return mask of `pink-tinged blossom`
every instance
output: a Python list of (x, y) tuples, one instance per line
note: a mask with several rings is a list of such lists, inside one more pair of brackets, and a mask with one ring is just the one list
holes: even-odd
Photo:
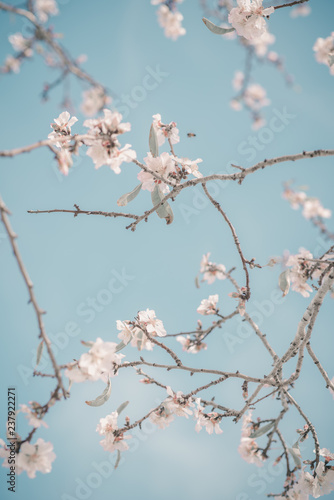
[(28, 424), (36, 428), (43, 426), (46, 428), (49, 426), (43, 420), (38, 417), (38, 413), (33, 411), (30, 407), (24, 404), (20, 404), (20, 410), (21, 412), (27, 414), (24, 416), (28, 419)]
[(105, 94), (105, 92), (102, 88), (98, 87), (93, 87), (82, 93), (83, 99), (81, 106), (81, 110), (85, 115), (90, 117), (96, 115), (100, 111), (107, 105), (111, 103), (111, 98)]
[[(324, 457), (326, 462), (333, 461), (334, 459), (334, 453), (330, 452), (331, 451), (326, 448), (323, 448), (319, 450), (319, 455), (323, 457)], [(315, 449), (314, 452), (315, 454)]]
[(184, 335), (180, 335), (176, 337), (176, 339), (182, 345), (182, 349), (187, 352), (195, 354), (201, 351), (202, 350), (206, 350), (207, 348), (207, 344), (203, 342), (201, 342), (200, 338), (198, 339), (192, 340), (189, 335), (183, 336)]
[(55, 453), (53, 451), (53, 447), (52, 443), (43, 441), (45, 440), (39, 438), (34, 445), (29, 442), (25, 442), (21, 445), (20, 450), (17, 456), (17, 466), (27, 473), (29, 478), (36, 478), (36, 472), (47, 473), (51, 472), (52, 464), (56, 457)]
[[(154, 158), (150, 152), (144, 160), (147, 167), (153, 172), (157, 174), (161, 177), (167, 180), (172, 181), (172, 179), (168, 175), (176, 171), (175, 162), (172, 157), (167, 152), (163, 152), (160, 156)], [(138, 180), (142, 183), (142, 189), (152, 192), (157, 184), (160, 189), (164, 194), (169, 192), (169, 186), (161, 180), (155, 178), (151, 173), (141, 170), (137, 176)]]
[(331, 58), (333, 61), (334, 53), (334, 32), (332, 32), (330, 36), (324, 39), (319, 37), (313, 47), (313, 48), (317, 62), (324, 64), (330, 67), (330, 73), (334, 76), (334, 64), (331, 64)]
[(298, 482), (302, 491), (313, 496), (315, 498), (331, 493), (334, 489), (334, 470), (331, 469), (331, 467), (327, 467), (324, 462), (319, 462), (316, 469), (316, 475), (311, 474), (303, 470), (299, 479)]
[(56, 140), (59, 142), (55, 142), (55, 145), (60, 148), (65, 144), (68, 143), (68, 137), (71, 136), (71, 127), (79, 120), (75, 117), (70, 118), (70, 113), (67, 111), (63, 111), (59, 116), (59, 117), (54, 119), (54, 122), (50, 125), (53, 130), (47, 137), (51, 140)]
[(113, 342), (104, 342), (101, 338), (97, 338), (95, 342), (93, 342), (88, 352), (81, 355), (77, 365), (66, 370), (65, 375), (74, 382), (83, 382), (88, 380), (95, 381), (99, 379), (105, 381), (107, 375), (113, 376), (114, 374), (113, 368), (114, 364), (120, 365), (124, 356), (125, 355), (116, 353), (115, 351), (117, 344)]
[(163, 145), (166, 139), (170, 140), (172, 144), (176, 144), (180, 141), (179, 134), (179, 130), (176, 126), (176, 124), (174, 121), (167, 124), (163, 124), (161, 120), (161, 115), (156, 113), (153, 117), (153, 125), (155, 129), (157, 136), (159, 146)]
[(253, 412), (249, 411), (248, 413), (243, 416), (242, 429), (240, 445), (239, 444), (238, 450), (241, 456), (245, 461), (249, 463), (253, 463), (260, 467), (263, 465), (264, 459), (261, 453), (258, 449), (259, 448), (257, 442), (252, 438), (250, 436), (254, 430), (251, 417)]
[(245, 80), (244, 73), (240, 71), (236, 71), (234, 77), (232, 81), (233, 88), (238, 91), (241, 90), (244, 83), (244, 78)]
[(217, 303), (219, 299), (218, 293), (214, 295), (210, 295), (208, 299), (204, 299), (202, 300), (200, 305), (197, 309), (197, 313), (204, 315), (211, 315), (216, 313), (217, 309)]
[(249, 40), (248, 43), (249, 45), (254, 47), (255, 52), (258, 57), (262, 58), (267, 54), (269, 45), (270, 45), (274, 44), (275, 40), (275, 36), (267, 31), (265, 31), (261, 36), (253, 40)]
[(271, 7), (264, 9), (262, 5), (262, 0), (237, 0), (238, 6), (232, 9), (229, 14), (228, 19), (230, 23), (236, 30), (238, 34), (249, 40), (253, 40), (260, 37), (265, 33), (267, 26), (264, 17), (268, 16), (274, 12), (274, 8)]
[(19, 32), (9, 36), (9, 41), (13, 47), (15, 51), (22, 53), (26, 57), (31, 57), (33, 54), (33, 52), (30, 46), (31, 46), (31, 39), (23, 37), (23, 35)]
[(56, 157), (58, 164), (60, 172), (64, 175), (67, 176), (69, 172), (70, 167), (74, 164), (73, 163), (72, 155), (68, 149), (62, 149), (57, 153), (57, 157)]
[(85, 140), (85, 144), (90, 146), (87, 151), (87, 155), (91, 157), (95, 165), (96, 169), (104, 165), (109, 165), (112, 170), (117, 174), (121, 173), (120, 166), (123, 162), (132, 162), (136, 157), (136, 152), (130, 149), (131, 145), (127, 144), (121, 149), (118, 139), (118, 135), (125, 133), (131, 129), (130, 123), (122, 123), (122, 114), (115, 112), (104, 108), (104, 117), (85, 120), (84, 125), (89, 129), (87, 133), (88, 137)]
[(282, 196), (288, 201), (293, 209), (297, 209), (302, 206), (302, 214), (306, 219), (310, 219), (318, 217), (325, 218), (330, 218), (332, 214), (331, 210), (325, 209), (319, 199), (314, 197), (308, 197), (304, 191), (296, 191), (287, 185), (286, 185)]
[(140, 311), (138, 315), (138, 320), (140, 325), (144, 327), (147, 331), (149, 335), (162, 337), (166, 336), (166, 330), (164, 329), (163, 322), (157, 318), (154, 310), (147, 309), (144, 311)]
[(58, 14), (58, 9), (57, 4), (55, 0), (35, 0), (34, 5), (36, 13), (41, 22), (43, 22), (43, 23), (47, 21), (49, 16), (53, 16)]
[(128, 449), (128, 445), (125, 440), (129, 439), (133, 436), (127, 435), (123, 436), (123, 433), (118, 433), (118, 426), (117, 422), (118, 414), (117, 412), (113, 412), (104, 418), (101, 418), (96, 430), (100, 435), (106, 438), (99, 442), (105, 451), (113, 452), (117, 450), (120, 451), (124, 451)]
[(19, 59), (12, 56), (8, 56), (5, 61), (4, 68), (4, 72), (12, 72), (16, 73), (16, 74), (20, 72), (20, 67), (21, 63)]
[(173, 413), (169, 412), (167, 408), (163, 405), (162, 404), (158, 410), (151, 413), (149, 419), (156, 425), (161, 429), (164, 429), (169, 426), (170, 423), (174, 420), (174, 416)]
[(254, 111), (258, 111), (265, 106), (267, 106), (270, 104), (270, 100), (267, 97), (266, 91), (261, 85), (257, 84), (253, 84), (248, 86), (244, 93), (244, 102), (250, 109)]
[(292, 8), (290, 12), (290, 16), (291, 18), (304, 17), (308, 16), (311, 12), (311, 8), (310, 6), (306, 4), (301, 4), (303, 5), (297, 5), (293, 8)]
[(196, 423), (195, 430), (199, 433), (204, 426), (207, 433), (211, 435), (215, 432), (217, 434), (222, 434), (223, 430), (219, 426), (222, 418), (223, 417), (216, 412), (212, 412), (206, 413), (204, 411), (205, 408), (201, 406), (201, 402), (200, 398), (196, 399), (197, 407), (194, 412), (194, 416), (197, 421)]
[(194, 407), (194, 404), (191, 398), (185, 398), (183, 393), (179, 390), (176, 394), (172, 391), (171, 387), (167, 386), (167, 393), (169, 396), (164, 402), (164, 406), (168, 412), (172, 413), (178, 416), (182, 416), (188, 418), (193, 413), (190, 407)]
[(199, 158), (193, 161), (188, 158), (180, 158), (175, 156), (174, 158), (176, 162), (180, 164), (185, 171), (189, 174), (193, 174), (192, 175), (197, 178), (202, 178), (203, 176), (198, 170), (198, 163), (201, 163), (203, 160)]
[(139, 327), (131, 325), (129, 321), (122, 321), (117, 320), (117, 329), (121, 331), (117, 336), (126, 344), (131, 343), (131, 346), (136, 347), (139, 351), (144, 350), (149, 350), (149, 351), (153, 350), (153, 344)]
[[(308, 272), (314, 264), (310, 259), (314, 259), (312, 253), (307, 250), (301, 247), (298, 254), (292, 255), (287, 256), (285, 264), (290, 270), (289, 277), (290, 275), (291, 286), (292, 290), (301, 293), (301, 296), (308, 297), (313, 290), (307, 283), (308, 276)], [(316, 279), (320, 276), (322, 272), (327, 266), (326, 262), (322, 263), (324, 264), (318, 263), (317, 268), (312, 274), (312, 278)], [(324, 260), (328, 257), (325, 255)]]
[(167, 38), (171, 38), (173, 41), (177, 40), (179, 36), (185, 35), (186, 31), (184, 27), (182, 27), (183, 16), (180, 12), (176, 10), (172, 10), (166, 5), (161, 5), (157, 11), (158, 21), (160, 25), (164, 30), (164, 33)]
[(208, 254), (203, 255), (201, 262), (200, 271), (203, 275), (203, 280), (208, 282), (208, 284), (212, 284), (216, 279), (222, 280), (226, 279), (226, 270), (225, 266), (221, 264), (217, 264), (209, 261), (210, 253), (206, 253)]

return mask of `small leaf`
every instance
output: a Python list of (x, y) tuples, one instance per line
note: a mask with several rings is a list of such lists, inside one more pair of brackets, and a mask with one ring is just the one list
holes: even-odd
[(38, 366), (41, 360), (44, 346), (44, 340), (42, 340), (39, 344), (37, 349), (36, 362), (36, 367)]
[(281, 273), (279, 277), (279, 286), (283, 293), (283, 297), (284, 297), (288, 294), (290, 287), (290, 271), (288, 268), (287, 270)]
[(116, 354), (118, 352), (128, 345), (127, 343), (124, 343), (124, 341), (122, 341), (116, 346), (115, 350)]
[(120, 206), (125, 206), (137, 196), (141, 190), (142, 184), (142, 183), (137, 186), (130, 192), (123, 195), (117, 200), (117, 205)]
[(120, 405), (116, 411), (117, 411), (117, 412), (119, 416), (121, 412), (128, 406), (129, 402), (130, 401), (126, 401)]
[(301, 469), (302, 464), (301, 459), (301, 455), (298, 441), (291, 447), (293, 448), (288, 448), (288, 450), (292, 457), (294, 461), (297, 468), (300, 469)]
[(117, 456), (116, 461), (114, 467), (114, 469), (118, 469), (117, 468), (120, 462), (121, 458), (121, 454), (119, 450), (117, 450)]
[(159, 151), (158, 142), (156, 131), (154, 125), (152, 124), (150, 129), (149, 138), (149, 145), (150, 151), (153, 157), (157, 157), (159, 155)]
[(251, 433), (249, 437), (252, 438), (256, 438), (261, 436), (265, 434), (273, 428), (274, 424), (274, 422), (271, 422), (261, 427), (252, 433)]
[(90, 341), (81, 341), (81, 344), (85, 346), (90, 348), (91, 347), (94, 345), (94, 342)]
[(218, 26), (213, 23), (207, 19), (206, 18), (202, 18), (203, 21), (209, 30), (215, 34), (223, 35), (231, 32), (235, 31), (235, 28), (228, 28), (226, 29)]
[(95, 399), (96, 400), (89, 401), (85, 401), (87, 405), (96, 407), (99, 406), (103, 405), (109, 399), (111, 392), (111, 383), (109, 378), (108, 380), (107, 386), (105, 389), (102, 394)]
[(334, 63), (334, 52), (333, 52), (328, 55), (328, 59), (329, 67), (331, 67)]
[[(172, 223), (174, 219), (173, 211), (168, 203), (169, 202), (164, 202), (156, 211), (159, 217), (162, 218), (166, 219), (166, 221), (167, 225)], [(159, 187), (155, 185), (154, 191), (151, 193), (151, 197), (153, 205), (155, 206), (158, 204), (163, 200), (164, 196)]]
[(200, 286), (199, 279), (197, 275), (195, 278), (195, 284), (196, 288), (198, 288), (199, 290)]

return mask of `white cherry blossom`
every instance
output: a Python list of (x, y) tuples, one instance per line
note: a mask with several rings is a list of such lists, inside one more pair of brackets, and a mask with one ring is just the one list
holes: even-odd
[(268, 16), (274, 12), (274, 8), (270, 7), (264, 9), (262, 5), (262, 0), (237, 0), (238, 6), (234, 8), (230, 11), (228, 19), (239, 35), (249, 40), (253, 40), (260, 37), (265, 33), (267, 26), (264, 17)]
[(31, 444), (30, 442), (25, 442), (21, 445), (20, 450), (17, 456), (17, 465), (26, 472), (29, 478), (36, 478), (36, 472), (47, 473), (51, 472), (52, 464), (56, 457), (55, 453), (53, 451), (53, 445), (49, 442), (45, 442), (42, 438), (38, 438), (35, 444)]
[(203, 275), (203, 280), (208, 282), (208, 284), (212, 284), (216, 279), (222, 280), (226, 279), (226, 270), (225, 266), (221, 264), (217, 264), (209, 261), (210, 253), (206, 253), (208, 254), (203, 255), (200, 268), (200, 271)]
[(157, 12), (158, 17), (158, 21), (161, 27), (164, 28), (165, 37), (170, 38), (174, 41), (180, 36), (185, 35), (186, 31), (184, 27), (182, 27), (183, 16), (180, 12), (176, 10), (172, 10), (166, 5), (161, 5)]
[(149, 419), (156, 425), (161, 429), (164, 429), (169, 426), (170, 423), (174, 420), (174, 416), (173, 413), (169, 412), (166, 407), (162, 404), (158, 410), (151, 413)]
[(83, 100), (81, 106), (81, 110), (85, 115), (90, 117), (96, 115), (100, 111), (107, 105), (111, 103), (111, 97), (107, 96), (102, 88), (98, 87), (93, 87), (83, 92)]
[[(173, 159), (173, 157), (166, 152), (164, 152), (157, 157), (153, 157), (151, 153), (148, 153), (148, 156), (144, 160), (147, 167), (153, 172), (157, 174), (161, 177), (169, 181), (173, 180), (168, 175), (176, 171), (175, 162)], [(164, 194), (169, 192), (169, 186), (162, 181), (155, 178), (151, 173), (141, 170), (137, 176), (138, 180), (142, 183), (142, 189), (152, 192), (157, 184), (160, 189)]]
[(190, 409), (190, 407), (194, 407), (194, 403), (193, 403), (191, 398), (185, 398), (181, 390), (176, 393), (172, 391), (171, 387), (167, 386), (167, 392), (169, 396), (165, 401), (164, 405), (169, 412), (174, 414), (178, 416), (182, 416), (187, 418), (194, 413)]
[(35, 0), (34, 3), (36, 13), (40, 20), (43, 23), (47, 21), (49, 16), (57, 15), (59, 11), (58, 10), (57, 4), (55, 0)]
[(174, 121), (167, 124), (163, 124), (161, 120), (161, 115), (156, 113), (153, 117), (153, 125), (155, 129), (157, 136), (159, 146), (163, 145), (166, 139), (170, 140), (172, 144), (176, 144), (180, 141), (179, 134), (179, 130), (176, 126), (176, 124)]
[(100, 379), (105, 381), (107, 375), (113, 376), (113, 364), (121, 364), (124, 355), (115, 352), (117, 344), (113, 342), (104, 342), (101, 338), (97, 338), (95, 342), (93, 342), (88, 352), (81, 355), (77, 365), (66, 370), (65, 375), (74, 382), (83, 382), (87, 380), (95, 381)]
[(164, 328), (162, 321), (156, 318), (155, 311), (147, 309), (144, 311), (139, 311), (138, 318), (140, 325), (144, 326), (148, 333), (153, 336), (157, 336), (161, 337), (166, 336), (166, 331)]
[(211, 315), (216, 313), (217, 309), (217, 303), (219, 299), (218, 293), (214, 295), (210, 295), (208, 299), (204, 299), (202, 300), (200, 305), (197, 309), (197, 313), (204, 315)]
[(192, 341), (189, 335), (183, 336), (185, 335), (180, 335), (176, 337), (176, 339), (182, 345), (182, 349), (187, 352), (194, 354), (207, 349), (207, 344), (203, 342), (199, 341), (201, 340)]
[(19, 412), (20, 411), (26, 414), (27, 415), (25, 415), (28, 420), (28, 424), (36, 428), (43, 426), (47, 428), (48, 426), (44, 420), (39, 418), (37, 412), (35, 412), (28, 406), (24, 404), (22, 404), (21, 403)]
[(104, 450), (107, 451), (112, 452), (116, 450), (123, 451), (127, 450), (129, 447), (125, 440), (129, 439), (133, 436), (127, 435), (123, 436), (123, 433), (117, 433), (118, 429), (117, 419), (118, 417), (118, 412), (113, 412), (104, 418), (101, 418), (97, 426), (96, 430), (101, 436), (105, 436), (105, 439), (101, 440), (100, 443)]

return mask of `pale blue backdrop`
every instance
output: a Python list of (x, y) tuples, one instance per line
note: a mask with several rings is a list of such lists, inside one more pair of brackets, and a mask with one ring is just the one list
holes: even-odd
[[(136, 184), (137, 167), (125, 164), (119, 177), (105, 167), (96, 172), (89, 158), (82, 156), (68, 178), (60, 177), (48, 151), (39, 149), (35, 153), (0, 162), (1, 194), (13, 214), (10, 221), (19, 236), (18, 243), (41, 306), (47, 310), (46, 329), (57, 343), (60, 364), (76, 358), (84, 351), (79, 340), (117, 340), (116, 319), (131, 319), (141, 308), (154, 308), (170, 333), (194, 328), (198, 317), (196, 309), (201, 299), (219, 292), (222, 313), (229, 313), (234, 306), (228, 283), (222, 282), (196, 290), (194, 282), (202, 255), (210, 250), (214, 261), (241, 268), (229, 230), (212, 207), (204, 204), (197, 191), (185, 191), (174, 204), (175, 221), (168, 227), (155, 214), (134, 233), (125, 230), (126, 221), (84, 216), (26, 214), (29, 209), (71, 208), (75, 202), (87, 210), (116, 210), (116, 199)], [(164, 121), (176, 121), (181, 132), (178, 155), (204, 159), (200, 169), (204, 174), (225, 170), (230, 161), (245, 167), (265, 158), (308, 149), (333, 147), (333, 78), (326, 67), (315, 62), (312, 46), (317, 38), (331, 35), (334, 6), (331, 0), (311, 1), (312, 16), (291, 20), (288, 9), (277, 11), (270, 21), (270, 30), (278, 37), (273, 49), (284, 56), (287, 69), (295, 76), (297, 91), (287, 88), (275, 69), (262, 66), (255, 73), (256, 81), (265, 86), (272, 103), (266, 110), (268, 120), (285, 109), (290, 116), (280, 131), (266, 136), (251, 130), (247, 112), (236, 113), (229, 108), (234, 70), (243, 69), (244, 53), (237, 44), (212, 35), (202, 24), (199, 1), (187, 0), (180, 6), (188, 34), (174, 43), (165, 38), (156, 20), (155, 9), (148, 0), (106, 1), (69, 0), (60, 2), (60, 15), (50, 20), (56, 32), (65, 34), (63, 42), (74, 55), (87, 54), (86, 69), (107, 86), (119, 100), (141, 85), (148, 71), (159, 66), (165, 77), (127, 112), (133, 127), (127, 138), (142, 159), (147, 151), (148, 133), (153, 113), (161, 113)], [(103, 383), (74, 385), (70, 400), (59, 404), (45, 419), (50, 428), (40, 430), (37, 435), (53, 442), (57, 457), (51, 473), (30, 480), (22, 473), (17, 482), (16, 499), (67, 500), (90, 498), (95, 500), (141, 498), (148, 500), (173, 498), (256, 500), (265, 498), (266, 493), (281, 491), (284, 474), (283, 466), (272, 467), (274, 456), (261, 470), (244, 462), (237, 453), (241, 427), (225, 419), (222, 435), (195, 434), (193, 421), (178, 419), (164, 432), (147, 427), (137, 434), (119, 469), (111, 475), (105, 463), (109, 455), (103, 451), (95, 430), (98, 420), (128, 398), (131, 402), (127, 412), (133, 421), (166, 396), (160, 389), (139, 384), (135, 373), (124, 373), (113, 381), (112, 399), (104, 407), (91, 408), (83, 403), (103, 390)], [(324, 206), (333, 209), (333, 158), (322, 158), (277, 166), (248, 177), (242, 186), (230, 183), (216, 188), (216, 195), (236, 227), (245, 255), (262, 263), (287, 249), (296, 253), (301, 245), (319, 255), (327, 245), (315, 229), (281, 198), (282, 182), (293, 177), (298, 185), (311, 185), (310, 194), (321, 198)], [(39, 329), (4, 231), (0, 225), (1, 315), (1, 429), (4, 436), (7, 385), (16, 385), (19, 404), (34, 400), (44, 403), (52, 386), (47, 381), (31, 377)], [(0, 149), (28, 144), (48, 136), (50, 123), (61, 111), (62, 89), (55, 89), (49, 101), (41, 105), (40, 94), (44, 82), (52, 80), (54, 74), (36, 58), (23, 66), (20, 74), (1, 77), (1, 122)], [(268, 268), (251, 272), (253, 292), (249, 307), (279, 353), (287, 348), (308, 301), (293, 292), (281, 303), (273, 303), (279, 269)], [(196, 356), (184, 354), (188, 364), (231, 370), (239, 369), (261, 377), (271, 365), (258, 340), (235, 321), (210, 337), (208, 350)], [(321, 446), (334, 449), (332, 401), (316, 368), (306, 357), (303, 378), (296, 383), (295, 396), (318, 429)], [(329, 297), (315, 328), (313, 345), (326, 370), (333, 376), (333, 309)], [(7, 35), (25, 29), (21, 20), (1, 12), (1, 61), (11, 51)], [(242, 406), (240, 382), (229, 382), (216, 388), (217, 399), (227, 406)], [(160, 372), (159, 380), (185, 392), (201, 383), (200, 378)], [(297, 439), (295, 429), (304, 424), (292, 409), (281, 426), (290, 445)], [(114, 273), (127, 275), (111, 302), (103, 304), (103, 291)], [(128, 210), (140, 213), (150, 206), (150, 196), (144, 191)], [(279, 402), (268, 401), (256, 414), (266, 419), (279, 412)], [(76, 109), (80, 103), (82, 87), (72, 80), (71, 89)], [(259, 142), (262, 151), (246, 152), (245, 146), (253, 135)], [(303, 458), (311, 458), (313, 446), (310, 439), (304, 445)], [(2, 469), (1, 498), (11, 498), (4, 485), (6, 469)], [(24, 436), (29, 428), (21, 418), (18, 431)], [(101, 300), (95, 311), (89, 303), (92, 299)], [(135, 359), (137, 353), (128, 348), (127, 359)], [(164, 354), (155, 353), (156, 360), (168, 361)], [(197, 138), (187, 139), (186, 132), (196, 132)], [(63, 333), (74, 327), (72, 338)], [(242, 281), (244, 275), (238, 270), (235, 275)], [(84, 117), (76, 110), (80, 124)]]

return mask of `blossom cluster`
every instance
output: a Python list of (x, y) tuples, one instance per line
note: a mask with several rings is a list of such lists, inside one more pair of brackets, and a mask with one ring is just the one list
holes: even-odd
[[(47, 473), (51, 473), (52, 463), (56, 457), (55, 453), (53, 451), (53, 445), (49, 442), (45, 442), (42, 438), (38, 438), (34, 445), (27, 441), (21, 443), (18, 454), (16, 450), (15, 467), (15, 473), (19, 475), (23, 472), (27, 473), (28, 477), (32, 479), (36, 477), (36, 472)], [(5, 459), (2, 466), (8, 468), (10, 467), (8, 459), (13, 451), (10, 446), (6, 445), (4, 441), (0, 438), (0, 457)]]
[(177, 4), (183, 2), (183, 0), (151, 0), (151, 5), (159, 5), (158, 12), (157, 10), (158, 21), (160, 25), (164, 30), (164, 33), (167, 38), (171, 38), (173, 41), (177, 40), (180, 36), (185, 35), (186, 31), (184, 27), (182, 26), (183, 16), (177, 9)]
[[(319, 278), (321, 274), (328, 264), (324, 263), (317, 263), (316, 268), (314, 267), (313, 256), (311, 252), (301, 247), (298, 254), (285, 256), (285, 265), (289, 270), (289, 278), (291, 282), (291, 288), (305, 297), (308, 297), (313, 290), (311, 286), (306, 282), (311, 277), (315, 279)], [(322, 259), (326, 259), (326, 254)], [(311, 274), (311, 269), (312, 271), (312, 277)]]
[(306, 219), (321, 218), (330, 218), (332, 214), (330, 209), (325, 209), (319, 199), (315, 197), (310, 197), (306, 195), (305, 191), (296, 191), (289, 186), (289, 184), (286, 184), (283, 194), (283, 198), (287, 200), (290, 204), (292, 208), (296, 210), (302, 207), (302, 214)]
[(317, 62), (324, 64), (330, 67), (330, 71), (331, 75), (334, 75), (334, 32), (332, 32), (331, 35), (326, 38), (318, 38), (314, 44), (313, 48)]
[(174, 420), (174, 416), (178, 416), (188, 418), (193, 415), (193, 416), (196, 421), (195, 429), (198, 433), (203, 427), (210, 435), (214, 432), (221, 435), (222, 431), (219, 426), (222, 416), (215, 412), (205, 413), (205, 408), (201, 404), (201, 399), (199, 398), (194, 399), (186, 396), (180, 391), (175, 393), (168, 385), (167, 390), (168, 397), (163, 402), (158, 409), (153, 411), (150, 415), (150, 420), (161, 429), (166, 428)]
[(246, 462), (254, 464), (258, 466), (262, 466), (265, 459), (262, 454), (257, 443), (254, 438), (250, 437), (254, 430), (254, 426), (252, 420), (252, 411), (250, 411), (243, 416), (242, 428), (240, 446), (239, 444), (238, 450), (241, 456)]
[(113, 342), (104, 342), (101, 338), (97, 338), (95, 342), (84, 342), (85, 345), (89, 346), (89, 352), (82, 354), (80, 358), (76, 364), (66, 369), (65, 374), (72, 382), (80, 382), (101, 380), (105, 381), (109, 376), (113, 376), (114, 372), (114, 365), (120, 365), (125, 355), (117, 353), (117, 344)]
[(117, 328), (120, 332), (117, 336), (126, 344), (131, 343), (132, 347), (137, 347), (140, 351), (145, 349), (149, 351), (153, 349), (153, 344), (149, 338), (150, 337), (163, 337), (166, 335), (166, 331), (161, 320), (157, 319), (154, 310), (147, 309), (144, 311), (140, 311), (136, 322), (124, 321), (116, 320)]

